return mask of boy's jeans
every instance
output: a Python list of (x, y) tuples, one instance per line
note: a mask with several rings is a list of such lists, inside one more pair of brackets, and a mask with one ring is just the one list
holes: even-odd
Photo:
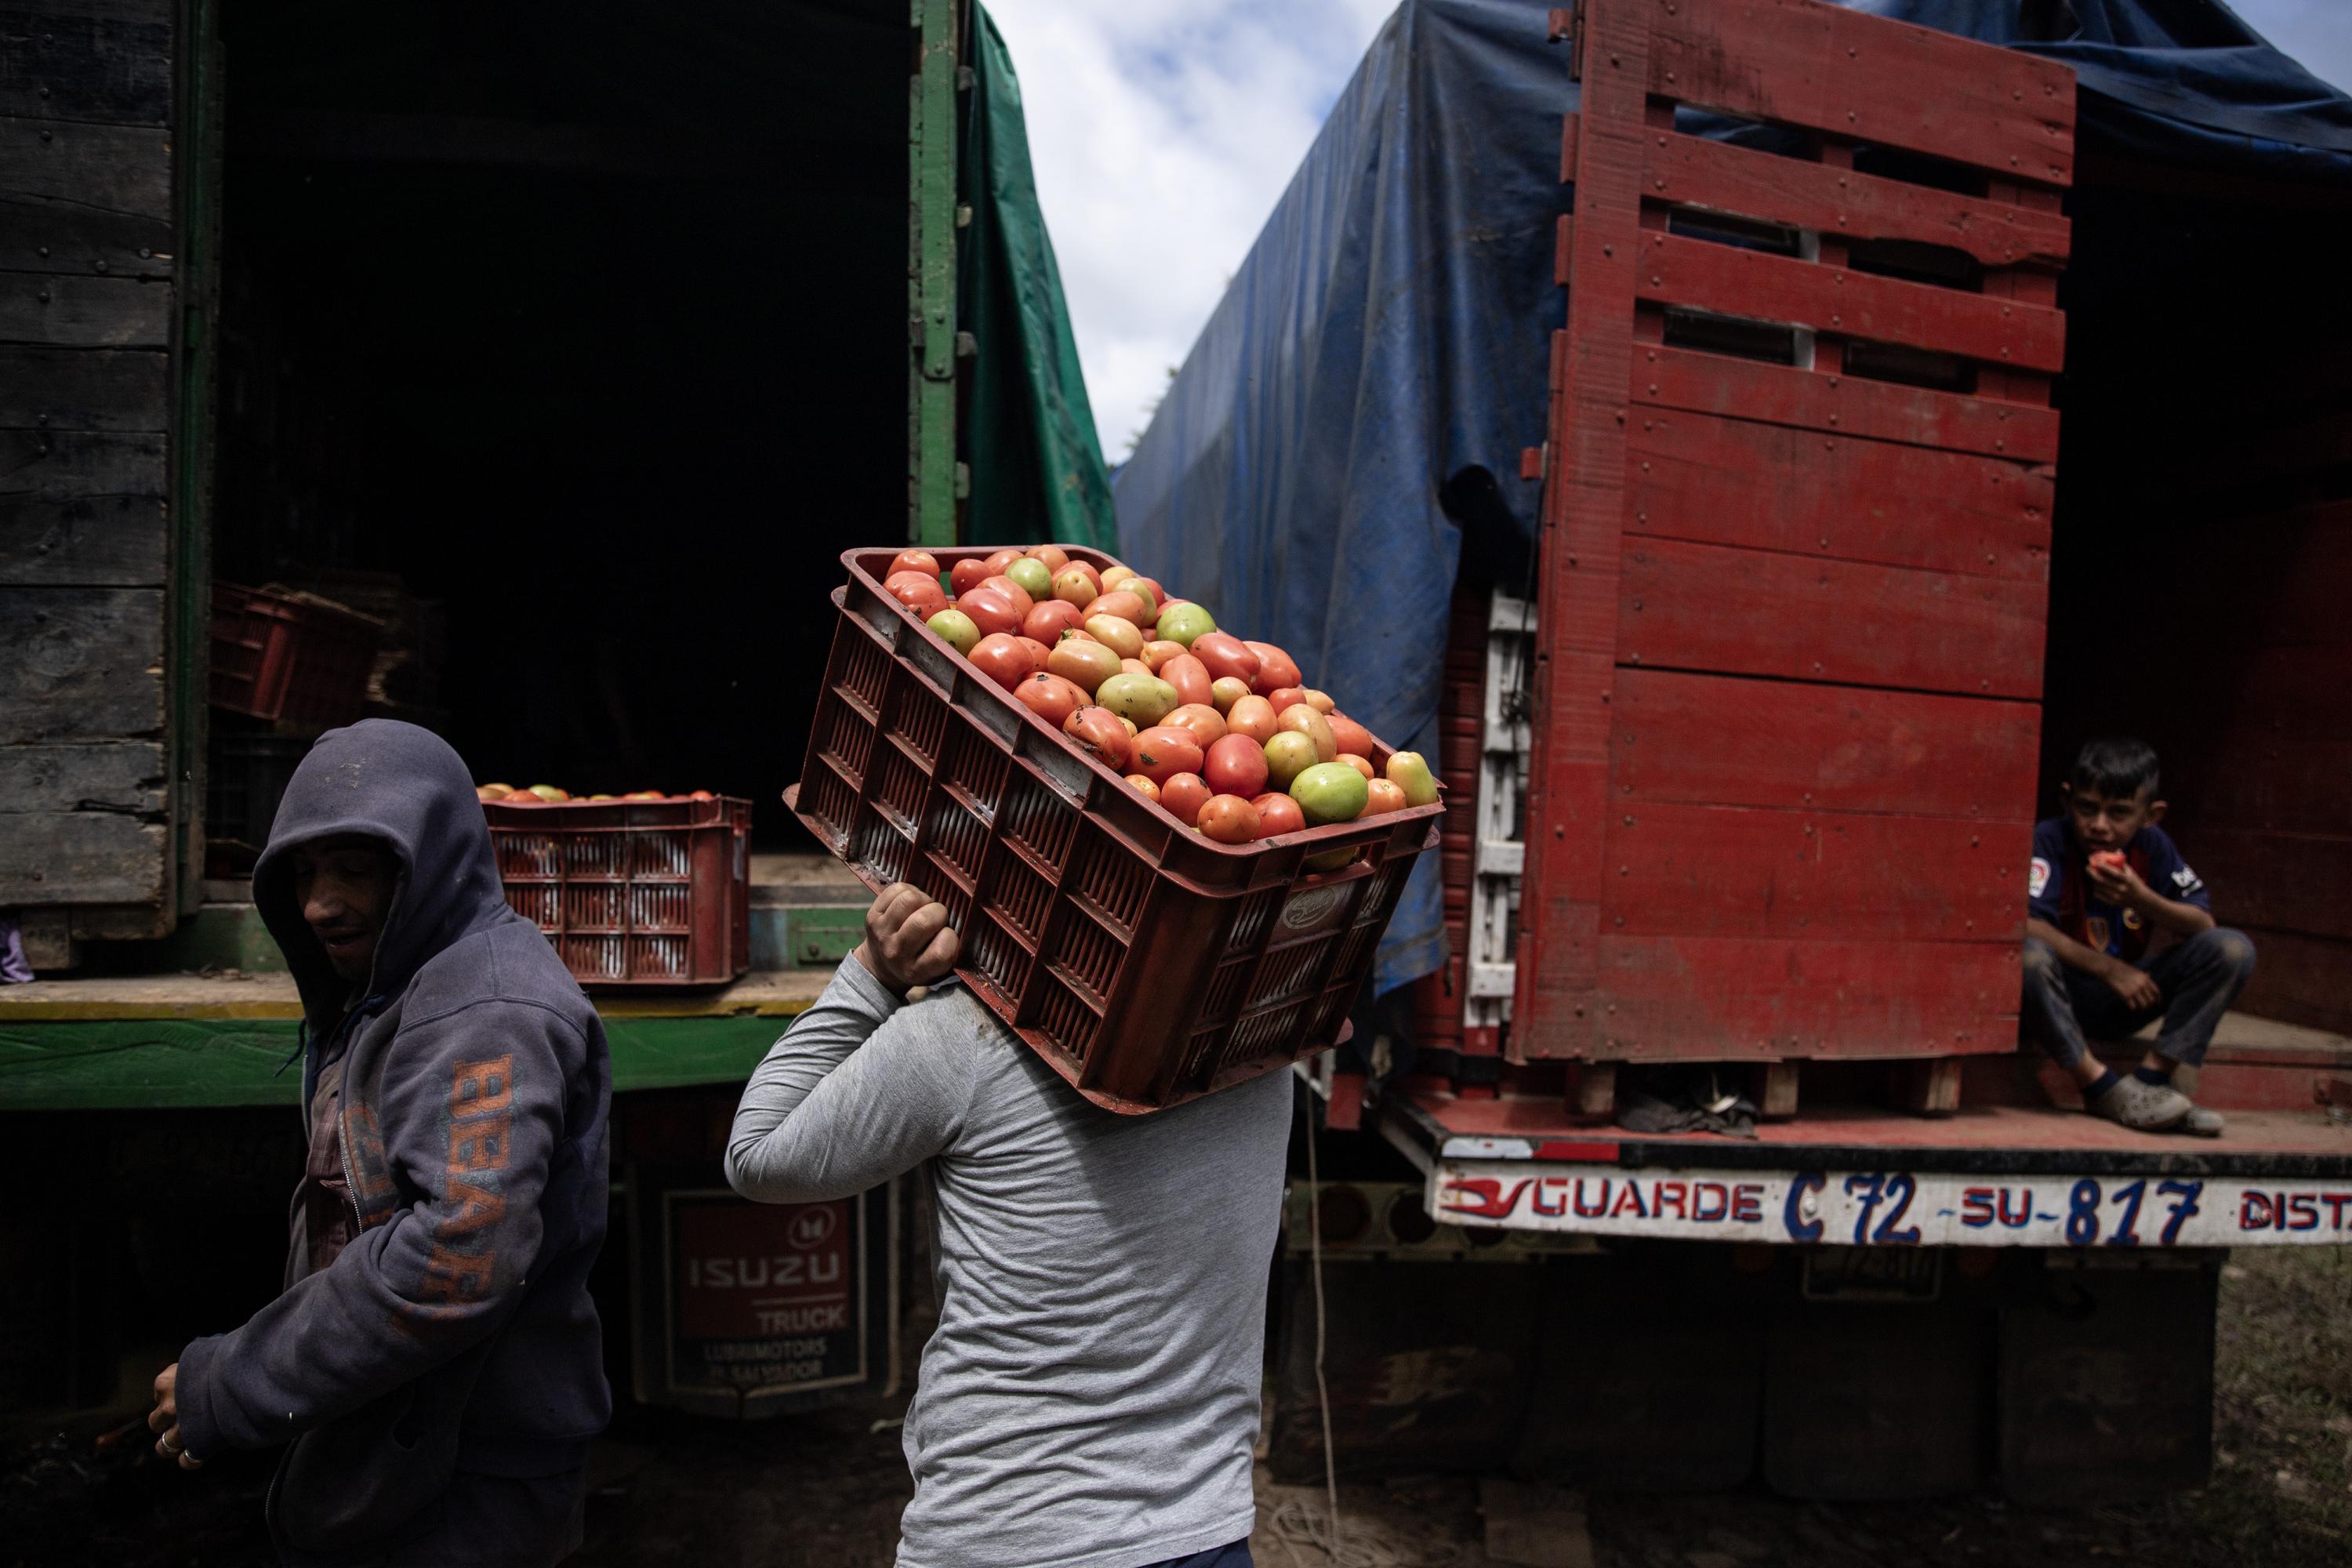
[(2161, 1014), (2164, 1023), (2153, 1049), (2174, 1063), (2200, 1065), (2221, 1019), (2251, 976), (2256, 961), (2252, 942), (2239, 931), (2214, 927), (2171, 946), (2139, 964), (2161, 989), (2162, 998), (2155, 1009), (2129, 1009), (2116, 991), (2098, 976), (2065, 964), (2048, 943), (2030, 936), (2024, 942), (2021, 1026), (2027, 1037), (2039, 1040), (2060, 1066), (2071, 1068), (2086, 1053), (2088, 1037), (2122, 1038)]

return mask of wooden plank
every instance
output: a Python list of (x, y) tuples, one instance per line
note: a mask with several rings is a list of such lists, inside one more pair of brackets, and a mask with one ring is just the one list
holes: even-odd
[(1767, 681), (1649, 669), (1624, 669), (1615, 680), (1617, 731), (1611, 754), (1611, 798), (1628, 813), (1650, 804), (1748, 805), (1969, 818), (2011, 837), (2018, 862), (2026, 859), (2036, 793), (2040, 713), (2034, 704), (1786, 681)]
[(2256, 948), (2256, 971), (2239, 1004), (2242, 1009), (2290, 1023), (2341, 1033), (2352, 1033), (2352, 942), (2257, 927), (2245, 927)]
[[(0, 62), (0, 115), (163, 125), (171, 120), (173, 76), (173, 9), (167, 0), (119, 7), (95, 7), (68, 0), (48, 0), (42, 4), (0, 7), (0, 38), (7, 44)], [(113, 15), (91, 15), (92, 10), (113, 10)]]
[(168, 132), (161, 129), (103, 125), (86, 122), (0, 119), (0, 196), (43, 198), (87, 208), (168, 220), (172, 213), (172, 164)]
[(1549, 433), (1552, 462), (1543, 500), (1535, 697), (1546, 721), (1536, 726), (1525, 810), (1530, 856), (1521, 911), (1512, 1040), (1521, 1054), (1578, 1055), (1591, 1035), (1601, 819), (1605, 812), (1618, 562), (1624, 503), (1624, 393), (1632, 375), (1646, 70), (1646, 18), (1633, 9), (1597, 4), (1587, 8), (1580, 30), (1581, 126), (1575, 149), (1576, 224), (1570, 240), (1567, 330), (1554, 337)]
[(160, 742), (128, 741), (69, 745), (22, 745), (0, 747), (0, 817), (92, 809), (122, 812), (162, 812), (166, 799), (164, 753)]
[(1613, 817), (1607, 828), (1602, 896), (1605, 936), (1731, 936), (1967, 942), (2014, 937), (2022, 930), (2024, 857), (2018, 853), (2017, 832), (1963, 820), (1738, 807), (1655, 805)]
[[(2346, 781), (2352, 778), (2352, 737), (2314, 737), (2301, 732), (2302, 714), (2292, 711), (2275, 714), (2232, 711), (2216, 728), (2196, 731), (2193, 738), (2167, 736), (2159, 745), (2165, 793), (2174, 804), (2168, 825), (2193, 839), (2208, 823), (2290, 834), (2329, 835), (2344, 830)], [(2336, 723), (2344, 726), (2352, 715), (2340, 715)]]
[(2036, 584), (1665, 541), (1642, 541), (1627, 548), (1620, 579), (1621, 608), (1617, 625), (1621, 664), (2032, 700), (2040, 696), (2045, 589)]
[(51, 345), (117, 348), (169, 347), (173, 293), (169, 282), (152, 279), (83, 277), (47, 273), (0, 273), (0, 342)]
[(154, 904), (165, 896), (169, 860), (168, 828), (161, 818), (100, 810), (0, 815), (0, 905), (57, 905), (91, 902)]
[(1631, 387), (1635, 403), (2044, 464), (2056, 458), (2060, 419), (2055, 411), (1839, 374), (1831, 374), (1697, 351), (1654, 345), (1643, 348)]
[(2013, 1050), (2021, 988), (2020, 951), (2015, 943), (1780, 939), (1748, 936), (1611, 936), (1601, 938), (1601, 978), (1610, 1048), (1645, 1059), (1736, 1060), (1815, 1058), (1879, 1058)]
[(2291, 834), (2223, 826), (2208, 821), (2182, 847), (2183, 854), (2210, 888), (2215, 916), (2224, 924), (2242, 924), (2319, 937), (2352, 939), (2352, 836), (2341, 831), (2326, 835)]
[(2063, 185), (2073, 178), (2075, 103), (2074, 73), (2063, 65), (1948, 34), (1806, 0), (1634, 0), (1651, 32), (1646, 74), (1650, 92), (1748, 118), (1807, 127), (1837, 136), (1927, 154), (2021, 178)]
[(100, 496), (163, 495), (165, 482), (165, 437), (161, 434), (0, 429), (0, 505), (14, 498), (54, 501)]
[(159, 733), (165, 721), (162, 661), (164, 600), (156, 590), (0, 587), (0, 646), (9, 652), (0, 662), (0, 745), (86, 740), (105, 741)]
[(1645, 156), (1646, 195), (1654, 199), (1811, 230), (1843, 242), (1868, 239), (1906, 241), (1958, 249), (1989, 267), (2059, 266), (2070, 253), (2070, 223), (2061, 216), (1688, 135), (1654, 134)]
[(169, 220), (100, 211), (47, 200), (0, 196), (0, 269), (97, 276), (171, 278), (174, 247)]
[(89, 497), (60, 502), (0, 499), (0, 584), (73, 586), (163, 586), (166, 580), (167, 526), (161, 497)]
[(164, 431), (169, 415), (169, 353), (140, 350), (89, 350), (0, 346), (0, 427), (46, 426), (52, 430)]
[(1643, 417), (1628, 435), (1627, 533), (1767, 549), (1845, 560), (2046, 583), (2053, 481), (2051, 472), (2000, 459), (1677, 411)]
[(2064, 363), (2064, 317), (2059, 310), (2021, 301), (1909, 281), (1670, 233), (1651, 233), (1647, 237), (1637, 289), (1643, 300), (1742, 318), (1798, 324), (1817, 331), (1967, 357), (1990, 363), (2056, 373)]
[(1801, 1067), (1796, 1061), (1772, 1061), (1756, 1064), (1751, 1080), (1751, 1095), (1757, 1103), (1759, 1118), (1765, 1121), (1789, 1121), (1797, 1115), (1799, 1106)]
[(1960, 1100), (1963, 1058), (1956, 1056), (1916, 1058), (1895, 1064), (1888, 1081), (1893, 1104), (1914, 1114), (1933, 1117), (1949, 1116), (1958, 1110)]

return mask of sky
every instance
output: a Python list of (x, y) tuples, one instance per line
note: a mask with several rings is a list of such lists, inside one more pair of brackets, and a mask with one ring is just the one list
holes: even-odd
[[(1180, 364), (1394, 0), (987, 0), (1020, 77), (1036, 184), (1055, 250), (1104, 454), (1116, 464), (1144, 428), (1171, 369)], [(2245, 22), (2324, 79), (2352, 91), (2352, 0), (2229, 0)]]

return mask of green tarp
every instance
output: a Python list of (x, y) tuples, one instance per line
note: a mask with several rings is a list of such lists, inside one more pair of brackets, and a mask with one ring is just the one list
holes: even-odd
[(959, 201), (971, 210), (971, 223), (958, 234), (957, 321), (976, 342), (976, 356), (963, 367), (967, 395), (959, 451), (971, 474), (961, 536), (966, 543), (1010, 544), (1057, 541), (1114, 551), (1118, 540), (1108, 480), (1068, 320), (1058, 270), (1035, 191), (1018, 81), (1009, 53), (988, 12), (974, 3), (964, 61), (974, 73), (959, 143)]

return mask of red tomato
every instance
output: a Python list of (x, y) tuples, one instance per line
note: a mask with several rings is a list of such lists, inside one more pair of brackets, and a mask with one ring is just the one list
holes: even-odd
[(1222, 793), (1213, 796), (1201, 806), (1195, 825), (1203, 836), (1214, 841), (1229, 844), (1247, 843), (1260, 836), (1260, 814), (1250, 801), (1234, 794)]
[(935, 576), (914, 572), (894, 573), (886, 582), (886, 589), (919, 617), (926, 619), (948, 606), (948, 599)]
[(1202, 773), (1205, 780), (1217, 793), (1243, 797), (1244, 801), (1264, 792), (1269, 773), (1262, 743), (1244, 734), (1232, 733), (1212, 742), (1206, 750)]
[(1211, 797), (1212, 791), (1199, 774), (1187, 772), (1173, 773), (1164, 781), (1161, 787), (1160, 804), (1187, 826), (1195, 826), (1200, 810)]
[(1265, 693), (1266, 699), (1278, 714), (1294, 706), (1307, 704), (1306, 689), (1296, 686), (1286, 686)]
[(1129, 774), (1125, 776), (1125, 782), (1147, 798), (1155, 802), (1160, 799), (1160, 786), (1151, 779), (1140, 774)]
[(992, 586), (977, 586), (961, 594), (956, 601), (956, 606), (973, 621), (984, 636), (995, 634), (1014, 634), (1020, 632), (1026, 611), (1017, 608), (1010, 597)]
[(1259, 827), (1256, 837), (1262, 839), (1283, 834), (1303, 831), (1306, 826), (1304, 814), (1298, 804), (1286, 794), (1269, 792), (1255, 798), (1251, 804), (1259, 815)]
[(1402, 787), (1384, 778), (1374, 778), (1367, 783), (1368, 802), (1359, 819), (1390, 812), (1404, 810), (1408, 803)]
[(1073, 682), (1049, 672), (1038, 671), (1025, 677), (1013, 689), (1014, 696), (1056, 729), (1061, 728), (1087, 701), (1087, 695)]
[(1213, 679), (1234, 678), (1249, 685), (1259, 674), (1259, 658), (1239, 638), (1221, 631), (1204, 634), (1195, 638), (1189, 650), (1209, 669)]
[(992, 553), (983, 560), (984, 575), (991, 576), (1000, 575), (1012, 562), (1021, 558), (1024, 552), (1020, 547), (1007, 547)]
[(1013, 602), (1020, 614), (1025, 617), (1035, 602), (1024, 588), (1002, 574), (992, 574), (983, 580), (980, 586), (1001, 592)]
[(957, 597), (977, 586), (990, 574), (983, 562), (976, 559), (965, 559), (957, 561), (950, 570), (950, 588)]
[(1373, 738), (1367, 729), (1351, 719), (1334, 711), (1326, 715), (1339, 750), (1343, 755), (1356, 755), (1369, 759), (1373, 753)]
[(1049, 645), (1058, 642), (1065, 632), (1078, 629), (1082, 620), (1077, 607), (1057, 599), (1049, 599), (1034, 603), (1024, 618), (1022, 629), (1023, 635)]
[(1116, 773), (1124, 770), (1130, 750), (1130, 734), (1118, 716), (1098, 706), (1083, 706), (1073, 711), (1064, 722), (1064, 731), (1074, 742)]
[(1176, 773), (1198, 773), (1203, 763), (1203, 752), (1187, 731), (1171, 726), (1160, 725), (1141, 731), (1135, 738), (1130, 750), (1130, 764), (1136, 771), (1163, 785)]
[(968, 656), (970, 660), (985, 677), (1009, 690), (1036, 671), (1024, 639), (1003, 631), (983, 637)]
[(1150, 606), (1151, 617), (1156, 620), (1160, 608), (1163, 606), (1170, 597), (1166, 590), (1155, 580), (1135, 575), (1120, 585), (1126, 590), (1145, 595), (1147, 604)]
[(1201, 661), (1188, 653), (1181, 652), (1162, 661), (1154, 672), (1177, 689), (1180, 703), (1211, 705), (1211, 677)]
[(1161, 721), (1162, 724), (1187, 730), (1205, 750), (1225, 736), (1227, 724), (1212, 705), (1188, 702), (1179, 707)]
[(1168, 659), (1186, 654), (1185, 645), (1170, 640), (1156, 639), (1146, 642), (1140, 656), (1146, 664), (1155, 671)]
[(1135, 594), (1121, 589), (1105, 593), (1084, 608), (1086, 618), (1090, 620), (1098, 616), (1109, 616), (1139, 626), (1150, 623), (1144, 601)]
[(1229, 733), (1246, 736), (1261, 746), (1276, 733), (1277, 714), (1269, 701), (1262, 696), (1249, 696), (1236, 700), (1225, 714)]
[(2091, 866), (2119, 873), (2127, 867), (2127, 858), (2122, 851), (2104, 850), (2089, 854), (2088, 862)]
[(1303, 676), (1297, 663), (1283, 650), (1272, 644), (1251, 641), (1244, 645), (1259, 658), (1259, 673), (1250, 681), (1253, 690), (1262, 695), (1282, 688), (1303, 686)]
[(940, 572), (940, 563), (930, 552), (916, 549), (909, 549), (901, 552), (893, 559), (889, 570), (890, 576), (907, 571), (918, 572), (935, 580)]
[(1046, 644), (1021, 635), (1015, 639), (1020, 642), (1031, 659), (1034, 671), (1045, 671), (1050, 662), (1051, 650)]
[(1070, 562), (1066, 552), (1058, 546), (1051, 543), (1045, 543), (1031, 548), (1026, 554), (1043, 563), (1051, 573), (1058, 573)]

